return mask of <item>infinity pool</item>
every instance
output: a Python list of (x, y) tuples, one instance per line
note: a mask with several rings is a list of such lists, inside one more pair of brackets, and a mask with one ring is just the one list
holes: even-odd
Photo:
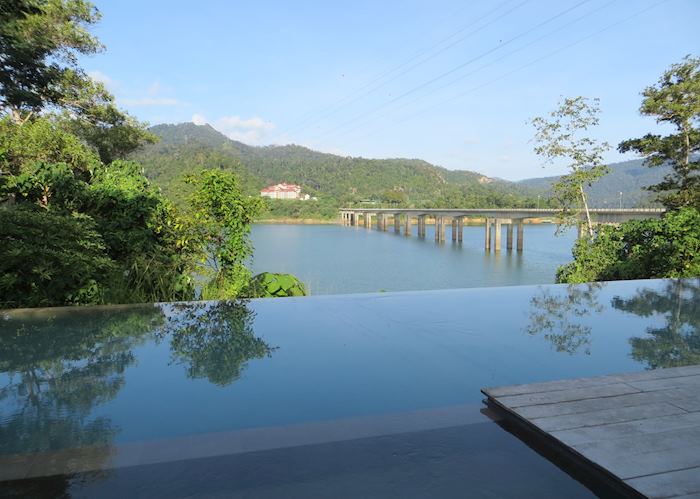
[(480, 388), (700, 363), (700, 279), (635, 281), (575, 286), (557, 285), (218, 302), (0, 311), (0, 494), (15, 497), (338, 497), (589, 497), (606, 492), (569, 474), (512, 435), (507, 425), (483, 407)]

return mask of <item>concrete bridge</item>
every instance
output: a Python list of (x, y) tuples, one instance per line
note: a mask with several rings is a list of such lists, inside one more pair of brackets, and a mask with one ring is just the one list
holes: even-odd
[[(560, 210), (550, 209), (407, 209), (385, 208), (345, 208), (340, 210), (340, 220), (343, 225), (354, 226), (364, 225), (369, 230), (372, 226), (372, 218), (375, 218), (377, 230), (387, 231), (391, 219), (395, 233), (399, 234), (403, 230), (404, 236), (411, 236), (414, 218), (418, 227), (418, 237), (426, 238), (426, 223), (433, 219), (435, 227), (435, 242), (444, 243), (447, 222), (451, 223), (451, 240), (460, 243), (463, 239), (463, 230), (465, 219), (475, 218), (483, 221), (485, 228), (485, 239), (484, 246), (486, 251), (500, 251), (501, 247), (502, 226), (506, 225), (506, 248), (512, 251), (514, 227), (517, 226), (516, 251), (523, 251), (524, 227), (525, 219), (557, 218)], [(591, 216), (596, 224), (617, 224), (629, 220), (661, 217), (665, 211), (664, 209), (606, 209), (590, 209)], [(579, 238), (582, 234), (582, 225), (579, 225)]]

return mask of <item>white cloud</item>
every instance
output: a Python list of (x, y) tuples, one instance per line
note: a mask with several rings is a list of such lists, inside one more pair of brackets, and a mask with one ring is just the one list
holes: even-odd
[(145, 96), (135, 97), (123, 97), (118, 99), (119, 103), (126, 106), (137, 107), (154, 107), (159, 106), (161, 107), (182, 105), (181, 101), (173, 97), (161, 94), (167, 93), (173, 94), (165, 88), (159, 81), (155, 81), (146, 88)]
[(276, 127), (272, 122), (266, 121), (259, 117), (244, 119), (236, 115), (232, 116), (225, 116), (213, 121), (209, 121), (201, 114), (198, 113), (193, 115), (192, 120), (193, 124), (202, 125), (207, 123), (231, 139), (251, 145), (258, 145), (270, 143), (272, 133)]
[(192, 116), (192, 117), (191, 121), (196, 125), (203, 125), (207, 124), (206, 118), (202, 115), (197, 113)]
[(119, 99), (119, 102), (125, 105), (135, 107), (162, 106), (173, 106), (181, 104), (177, 99), (172, 98), (158, 97), (144, 97), (142, 98), (125, 98)]
[(112, 89), (116, 87), (116, 82), (108, 76), (102, 72), (98, 70), (87, 71), (87, 75), (93, 80), (101, 83), (107, 87), (108, 89)]

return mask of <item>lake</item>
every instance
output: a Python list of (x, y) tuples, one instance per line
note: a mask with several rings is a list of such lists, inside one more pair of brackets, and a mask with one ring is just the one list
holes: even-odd
[[(312, 295), (503, 286), (554, 283), (556, 267), (572, 260), (571, 249), (576, 238), (575, 229), (555, 236), (556, 226), (552, 224), (525, 225), (523, 252), (502, 250), (498, 253), (484, 251), (484, 226), (464, 226), (464, 242), (452, 243), (449, 226), (446, 231), (447, 242), (443, 244), (434, 243), (434, 226), (428, 226), (426, 239), (418, 239), (415, 225), (413, 238), (395, 234), (391, 226), (387, 232), (337, 225), (253, 225), (251, 237), (255, 250), (252, 268), (255, 273), (266, 271), (294, 274), (306, 283)], [(501, 243), (505, 246), (505, 227)]]

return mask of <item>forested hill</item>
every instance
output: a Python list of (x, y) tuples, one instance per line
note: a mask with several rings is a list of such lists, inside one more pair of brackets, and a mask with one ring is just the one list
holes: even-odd
[[(652, 207), (655, 194), (645, 190), (645, 187), (659, 183), (665, 174), (670, 171), (670, 167), (649, 168), (643, 164), (643, 160), (637, 159), (609, 165), (610, 171), (607, 175), (588, 189), (588, 195), (592, 206), (599, 207), (618, 207), (620, 202), (620, 192), (622, 192), (623, 207)], [(542, 192), (545, 196), (549, 193), (552, 183), (559, 179), (559, 176), (527, 179), (519, 182), (517, 184)]]
[[(289, 182), (301, 185), (305, 193), (318, 197), (318, 203), (277, 203), (283, 206), (273, 207), (273, 215), (299, 217), (334, 216), (339, 206), (371, 201), (418, 207), (485, 207), (534, 206), (540, 194), (540, 206), (545, 206), (551, 184), (559, 177), (543, 177), (511, 182), (490, 178), (472, 171), (444, 169), (419, 159), (368, 159), (357, 157), (346, 157), (314, 151), (297, 145), (253, 147), (230, 139), (210, 126), (184, 123), (156, 125), (150, 130), (161, 138), (158, 143), (147, 146), (136, 153), (134, 158), (143, 164), (147, 176), (164, 190), (164, 194), (179, 203), (189, 190), (183, 182), (184, 175), (205, 168), (217, 167), (235, 172), (249, 195), (257, 194), (262, 187), (279, 182)], [(646, 168), (639, 159), (610, 165), (611, 172), (589, 190), (591, 205), (598, 207), (618, 207), (621, 191), (624, 207), (650, 206), (652, 197), (643, 187), (659, 182), (666, 170), (662, 168)]]
[(327, 207), (327, 213), (344, 204), (369, 200), (399, 203), (410, 206), (513, 206), (527, 202), (525, 196), (533, 194), (528, 187), (486, 177), (478, 173), (469, 171), (451, 171), (417, 159), (369, 159), (321, 153), (297, 145), (255, 147), (231, 140), (208, 125), (183, 124), (173, 125), (156, 125), (150, 130), (162, 140), (141, 150), (133, 156), (143, 164), (147, 176), (162, 188), (166, 195), (178, 202), (187, 191), (182, 181), (183, 175), (204, 168), (218, 167), (236, 172), (250, 195), (269, 184), (287, 182), (300, 184), (306, 193), (319, 198), (319, 204)]

